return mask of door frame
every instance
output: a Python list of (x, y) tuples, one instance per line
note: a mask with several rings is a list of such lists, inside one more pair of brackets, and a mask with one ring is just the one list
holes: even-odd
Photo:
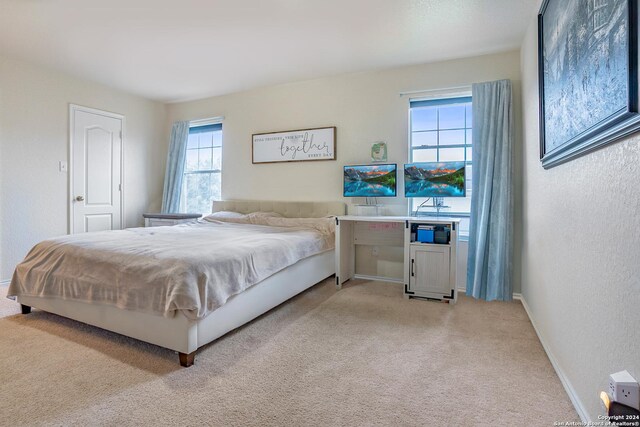
[(120, 160), (121, 164), (120, 179), (120, 221), (121, 229), (126, 228), (125, 221), (125, 207), (124, 200), (125, 184), (124, 163), (125, 129), (125, 121), (126, 119), (124, 115), (70, 103), (69, 106), (69, 125), (68, 164), (68, 227), (67, 234), (72, 234), (74, 215), (73, 202), (74, 198), (73, 177), (73, 157), (74, 131), (75, 121), (74, 117), (76, 111), (80, 111), (121, 120), (122, 125), (121, 138), (121, 147)]

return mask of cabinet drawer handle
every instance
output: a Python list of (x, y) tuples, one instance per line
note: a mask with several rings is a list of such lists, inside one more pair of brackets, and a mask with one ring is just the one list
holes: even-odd
[(416, 260), (412, 259), (411, 262), (411, 276), (413, 277), (415, 276), (414, 271), (414, 261)]

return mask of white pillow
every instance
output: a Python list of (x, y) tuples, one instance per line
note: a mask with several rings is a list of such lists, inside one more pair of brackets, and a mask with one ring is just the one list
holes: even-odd
[(230, 211), (219, 211), (211, 214), (208, 216), (215, 218), (238, 218), (246, 216), (242, 213)]
[(335, 232), (335, 220), (332, 218), (285, 218), (281, 216), (279, 217), (268, 217), (256, 218), (251, 222), (254, 224), (281, 227), (303, 228), (316, 230), (321, 233), (329, 235)]
[(237, 212), (225, 211), (219, 211), (206, 216), (204, 219), (211, 222), (230, 222), (235, 223), (258, 224), (262, 223), (265, 219), (272, 218), (282, 218), (282, 215), (274, 212), (255, 212), (247, 214), (242, 214)]
[(220, 212), (215, 212), (204, 217), (203, 219), (209, 221), (222, 221), (232, 219), (236, 219), (245, 218), (245, 215), (237, 212), (227, 211), (218, 211)]
[(275, 212), (262, 212), (258, 211), (260, 212), (253, 212), (246, 215), (248, 219), (253, 220), (259, 220), (263, 218), (279, 218), (284, 217), (280, 214)]

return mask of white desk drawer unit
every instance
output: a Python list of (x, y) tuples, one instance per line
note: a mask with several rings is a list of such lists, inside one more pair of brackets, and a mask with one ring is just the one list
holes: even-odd
[(143, 216), (145, 220), (145, 227), (170, 226), (182, 223), (194, 222), (203, 215), (199, 214), (182, 214), (178, 213), (174, 214), (148, 213), (144, 213)]
[[(406, 298), (414, 297), (434, 299), (452, 303), (457, 300), (456, 277), (459, 218), (429, 217), (353, 216), (347, 215), (336, 218), (336, 284), (339, 289), (344, 282), (354, 278), (384, 281), (404, 284), (404, 294)], [(385, 277), (357, 274), (355, 265), (356, 249), (357, 245), (403, 247), (403, 277)], [(417, 227), (422, 225), (440, 229), (445, 226), (449, 233), (444, 241), (441, 234), (435, 243), (422, 243), (417, 240)]]

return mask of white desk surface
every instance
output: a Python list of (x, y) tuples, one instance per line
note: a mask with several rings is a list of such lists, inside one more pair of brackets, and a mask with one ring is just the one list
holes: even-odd
[(451, 222), (459, 223), (460, 218), (424, 216), (371, 216), (344, 215), (346, 216), (338, 216), (339, 221), (352, 221), (382, 222), (396, 222), (415, 221), (436, 222), (453, 223)]

